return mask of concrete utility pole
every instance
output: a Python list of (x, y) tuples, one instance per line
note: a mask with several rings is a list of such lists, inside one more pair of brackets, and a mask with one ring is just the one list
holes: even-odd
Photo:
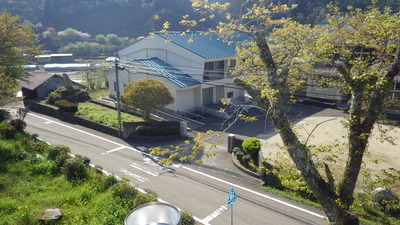
[(120, 69), (118, 64), (119, 62), (119, 58), (117, 57), (115, 57), (115, 64), (116, 82), (116, 95), (117, 103), (118, 121), (118, 137), (121, 137), (121, 116), (120, 99), (119, 80), (119, 76), (118, 71)]

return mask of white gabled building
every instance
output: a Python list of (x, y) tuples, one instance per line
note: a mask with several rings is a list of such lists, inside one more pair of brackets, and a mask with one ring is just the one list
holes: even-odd
[[(156, 33), (150, 37), (141, 40), (118, 52), (121, 64), (126, 69), (119, 71), (120, 84), (119, 88), (122, 95), (124, 85), (129, 82), (135, 80), (145, 77), (149, 77), (161, 81), (169, 87), (171, 92), (175, 99), (174, 103), (166, 107), (166, 108), (179, 113), (179, 111), (195, 111), (200, 109), (205, 106), (215, 103), (219, 103), (222, 98), (230, 98), (234, 101), (240, 101), (244, 100), (244, 91), (235, 85), (229, 71), (236, 65), (235, 56), (236, 52), (234, 44), (229, 44), (220, 40), (214, 35), (205, 35), (199, 32), (182, 34), (178, 32), (170, 32), (168, 35)], [(111, 72), (108, 76), (110, 96), (115, 98), (117, 88), (115, 85), (115, 72)]]

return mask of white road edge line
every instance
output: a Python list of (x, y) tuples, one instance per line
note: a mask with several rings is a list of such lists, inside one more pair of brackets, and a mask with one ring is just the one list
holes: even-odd
[(125, 146), (122, 146), (117, 148), (104, 152), (106, 153), (102, 153), (102, 155), (104, 155), (115, 152), (121, 150), (125, 148)]
[(241, 186), (235, 184), (221, 179), (207, 174), (190, 168), (185, 166), (182, 166), (182, 168), (207, 177), (221, 182), (237, 188), (254, 194), (262, 197), (279, 203), (287, 206), (301, 211), (317, 217), (325, 219), (326, 217), (324, 216), (305, 209), (291, 204), (275, 198), (271, 197), (267, 195), (263, 194), (257, 192)]

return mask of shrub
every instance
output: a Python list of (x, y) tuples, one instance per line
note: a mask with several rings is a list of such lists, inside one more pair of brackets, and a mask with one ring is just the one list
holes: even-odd
[(4, 121), (0, 123), (0, 138), (8, 139), (12, 139), (16, 133), (17, 132), (16, 129), (7, 122), (5, 121)]
[(241, 162), (242, 162), (242, 158), (245, 154), (245, 152), (243, 151), (238, 151), (236, 154), (236, 158)]
[(238, 153), (236, 152), (243, 151), (238, 147), (234, 147), (232, 150), (233, 154), (235, 155)]
[(106, 190), (113, 186), (113, 185), (117, 184), (118, 180), (117, 179), (114, 175), (108, 175), (108, 177), (107, 175), (103, 181), (103, 186), (105, 191)]
[(256, 161), (257, 157), (257, 153), (259, 152), (261, 145), (261, 144), (260, 140), (254, 137), (250, 137), (246, 139), (245, 139), (243, 143), (242, 142), (242, 147), (244, 151), (248, 154)]
[(0, 109), (0, 122), (2, 122), (6, 120), (10, 117), (10, 114), (8, 110), (4, 109)]
[(55, 105), (60, 109), (67, 112), (71, 112), (74, 113), (78, 111), (78, 104), (72, 103), (66, 100), (59, 100), (55, 102)]
[(91, 162), (90, 158), (86, 157), (87, 156), (76, 155), (76, 158), (80, 160), (81, 160), (81, 161), (84, 165), (89, 166), (90, 162)]
[(62, 171), (65, 176), (66, 176), (67, 180), (84, 180), (88, 175), (87, 167), (85, 165), (80, 158), (71, 158), (66, 160), (64, 166), (63, 164)]
[(157, 197), (151, 194), (142, 193), (138, 193), (135, 197), (133, 201), (133, 203), (132, 207), (136, 208), (137, 207), (141, 205), (153, 202), (157, 202)]
[(187, 211), (186, 210), (182, 210), (180, 213), (181, 215), (182, 223), (180, 224), (185, 225), (195, 225), (196, 223), (194, 219), (191, 214)]
[(29, 172), (33, 175), (47, 175), (54, 174), (57, 170), (57, 168), (54, 162), (47, 160), (43, 159), (36, 161), (35, 160), (31, 161), (31, 165), (29, 167)]
[(70, 153), (70, 150), (68, 146), (60, 145), (52, 145), (47, 147), (48, 151), (47, 154), (47, 158), (52, 160), (56, 162), (59, 157), (64, 155)]
[(15, 119), (10, 121), (10, 125), (15, 128), (16, 131), (23, 131), (26, 127), (26, 122), (20, 119)]
[(110, 188), (114, 197), (119, 197), (122, 199), (129, 199), (133, 198), (139, 193), (137, 189), (132, 185), (126, 182), (118, 182)]
[(70, 102), (84, 102), (90, 100), (90, 97), (87, 91), (78, 89), (79, 88), (72, 88), (60, 87), (56, 90), (52, 92), (47, 96), (46, 101), (50, 104), (54, 105), (57, 101), (62, 100), (66, 100)]
[(250, 161), (251, 161), (252, 157), (251, 156), (247, 154), (248, 155), (245, 155), (242, 157), (242, 161), (245, 166), (248, 166)]

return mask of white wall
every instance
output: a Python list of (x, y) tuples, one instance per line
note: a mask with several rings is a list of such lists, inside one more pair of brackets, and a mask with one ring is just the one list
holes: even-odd
[[(129, 73), (124, 70), (119, 71), (119, 83), (120, 93), (122, 96), (123, 92), (124, 85), (132, 81), (137, 80), (143, 78), (151, 78), (162, 82), (168, 87), (171, 94), (175, 100), (172, 104), (167, 105), (165, 108), (175, 111), (180, 110), (187, 110), (189, 111), (199, 107), (198, 104), (199, 100), (196, 94), (200, 88), (200, 85), (193, 86), (185, 88), (180, 88), (176, 85), (165, 78), (161, 77), (157, 74), (147, 74), (139, 72), (137, 73)], [(111, 73), (108, 75), (109, 85), (110, 96), (116, 96), (116, 91), (114, 91), (115, 73)]]

